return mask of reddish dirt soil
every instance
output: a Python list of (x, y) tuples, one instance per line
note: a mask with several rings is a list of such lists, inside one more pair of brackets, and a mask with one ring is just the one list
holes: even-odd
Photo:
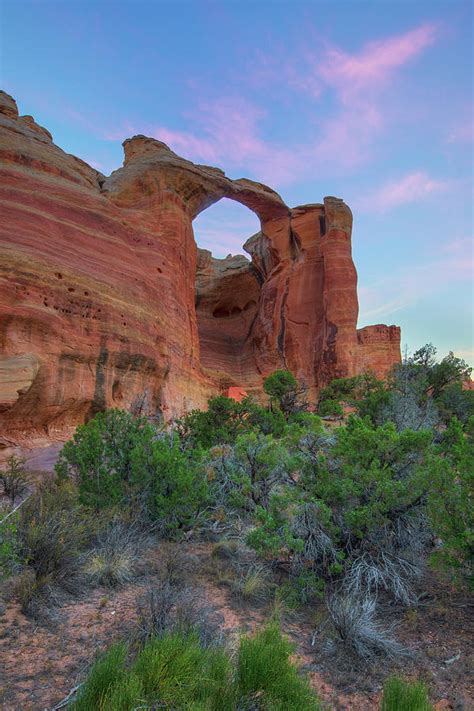
[[(403, 613), (399, 608), (387, 606), (383, 619), (400, 621), (396, 637), (416, 652), (414, 660), (402, 668), (395, 669), (386, 663), (362, 669), (349, 660), (326, 652), (327, 639), (318, 638), (313, 649), (310, 640), (315, 622), (323, 613), (323, 605), (309, 615), (293, 614), (283, 619), (283, 630), (297, 643), (295, 657), (309, 674), (325, 708), (340, 711), (366, 711), (377, 709), (384, 678), (393, 671), (426, 680), (437, 709), (467, 710), (474, 708), (473, 679), (470, 674), (474, 666), (473, 601), (433, 576), (423, 582), (430, 595), (418, 610)], [(116, 639), (132, 635), (136, 619), (136, 599), (148, 585), (159, 585), (160, 554), (163, 549), (157, 544), (147, 557), (144, 575), (135, 583), (113, 592), (104, 588), (91, 591), (83, 599), (71, 601), (61, 609), (60, 619), (46, 627), (26, 618), (14, 600), (9, 601), (0, 617), (0, 708), (4, 711), (42, 711), (53, 708), (82, 679), (95, 654)], [(224, 619), (224, 627), (232, 639), (240, 632), (250, 630), (268, 618), (270, 605), (250, 605), (237, 600), (212, 572), (213, 564), (207, 545), (189, 545), (188, 549), (198, 558), (197, 574), (191, 575), (190, 584), (199, 586), (209, 602)]]

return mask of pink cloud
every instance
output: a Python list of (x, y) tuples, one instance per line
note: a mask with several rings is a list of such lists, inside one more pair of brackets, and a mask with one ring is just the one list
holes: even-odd
[(189, 132), (169, 129), (165, 127), (157, 126), (153, 126), (148, 133), (152, 136), (166, 143), (177, 153), (184, 156), (202, 160), (210, 163), (214, 163), (219, 160), (220, 153), (215, 141), (210, 138), (201, 138)]
[(324, 123), (321, 129), (321, 134), (314, 146), (314, 152), (318, 159), (336, 168), (351, 168), (360, 164), (367, 160), (369, 156), (369, 148), (374, 138), (383, 127), (383, 119), (381, 113), (374, 104), (362, 102), (358, 105), (348, 109), (344, 107), (333, 117)]
[[(314, 58), (311, 69), (327, 87), (335, 92), (339, 105), (337, 114), (327, 121), (317, 147), (318, 155), (337, 156), (342, 167), (357, 165), (370, 158), (370, 148), (376, 138), (385, 127), (387, 120), (384, 110), (385, 99), (383, 92), (393, 77), (394, 73), (435, 41), (437, 28), (433, 25), (427, 24), (405, 33), (382, 40), (368, 43), (357, 53), (349, 54), (337, 48), (329, 48), (322, 60), (318, 61)], [(321, 93), (318, 85), (316, 97)]]
[(369, 88), (380, 87), (386, 83), (395, 69), (399, 68), (418, 55), (435, 41), (437, 30), (436, 26), (432, 24), (425, 24), (411, 31), (382, 40), (367, 43), (360, 52), (350, 55), (336, 48), (329, 49), (325, 58), (319, 65), (317, 71), (328, 85), (336, 87), (339, 91), (343, 100), (351, 98), (356, 94)]
[(358, 51), (350, 54), (337, 47), (327, 45), (316, 51), (301, 50), (300, 56), (279, 64), (278, 60), (259, 51), (248, 82), (259, 80), (269, 85), (286, 86), (313, 99), (320, 99), (325, 92), (332, 91), (337, 99), (334, 114), (319, 121), (314, 137), (305, 142), (294, 140), (289, 145), (266, 138), (264, 134), (266, 112), (247, 99), (236, 97), (221, 97), (212, 101), (199, 101), (193, 111), (186, 112), (183, 116), (193, 128), (189, 130), (148, 123), (123, 124), (121, 129), (107, 132), (106, 137), (114, 141), (138, 133), (144, 133), (165, 142), (179, 154), (192, 160), (225, 167), (230, 172), (243, 172), (258, 180), (280, 186), (302, 179), (314, 171), (315, 162), (319, 169), (332, 173), (356, 167), (370, 159), (373, 145), (390, 120), (386, 113), (386, 97), (384, 92), (395, 73), (434, 42), (438, 31), (435, 25), (426, 24), (405, 33), (367, 43)]
[(460, 237), (449, 242), (443, 245), (440, 249), (441, 252), (451, 254), (456, 254), (460, 255), (464, 257), (467, 253), (468, 254), (474, 255), (474, 237)]
[(398, 180), (389, 182), (382, 186), (377, 190), (371, 192), (370, 196), (354, 201), (354, 204), (361, 209), (378, 212), (385, 212), (405, 204), (422, 200), (438, 193), (448, 190), (452, 186), (449, 181), (436, 180), (423, 171), (419, 171), (406, 175)]
[(281, 87), (282, 82), (291, 89), (319, 102), (326, 92), (332, 92), (336, 99), (336, 109), (331, 117), (322, 121), (319, 126), (319, 136), (309, 145), (299, 147), (300, 156), (299, 165), (304, 165), (303, 155), (310, 163), (312, 155), (317, 156), (319, 166), (324, 163), (334, 170), (351, 168), (368, 160), (371, 156), (371, 147), (390, 121), (386, 108), (386, 96), (384, 92), (396, 76), (397, 72), (436, 41), (439, 29), (435, 24), (424, 24), (407, 32), (367, 43), (358, 52), (348, 53), (336, 46), (321, 45), (315, 49), (300, 51), (300, 56), (293, 56), (279, 65), (273, 56), (267, 57), (259, 50), (255, 58), (256, 70), (252, 69), (252, 78), (264, 86), (273, 83)]
[(265, 116), (265, 112), (245, 99), (224, 97), (214, 101), (199, 103), (193, 111), (185, 114), (192, 125), (198, 127), (198, 132), (175, 130), (164, 126), (149, 124), (124, 124), (119, 131), (107, 132), (106, 137), (111, 141), (138, 133), (142, 133), (163, 141), (179, 154), (192, 160), (221, 165), (231, 170), (241, 169), (245, 166), (257, 179), (280, 184), (291, 182), (298, 173), (297, 157), (293, 151), (266, 140), (262, 137), (259, 124)]

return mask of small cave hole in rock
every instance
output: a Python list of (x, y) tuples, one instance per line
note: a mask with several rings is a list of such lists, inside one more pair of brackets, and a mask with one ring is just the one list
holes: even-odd
[(230, 316), (231, 314), (230, 310), (227, 308), (223, 308), (219, 307), (215, 309), (214, 308), (213, 315), (215, 318), (225, 318)]

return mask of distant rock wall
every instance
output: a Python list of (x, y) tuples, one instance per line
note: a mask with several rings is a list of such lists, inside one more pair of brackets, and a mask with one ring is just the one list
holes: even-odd
[(373, 371), (379, 378), (384, 378), (392, 366), (396, 363), (400, 361), (400, 349), (401, 331), (398, 326), (388, 326), (381, 324), (369, 326), (357, 330), (357, 335), (359, 355), (358, 368), (360, 371), (369, 370)]
[[(0, 442), (24, 442), (67, 437), (77, 425), (105, 407), (121, 407), (169, 418), (205, 404), (208, 397), (233, 385), (258, 394), (264, 377), (274, 369), (287, 367), (306, 383), (313, 398), (328, 380), (372, 367), (381, 377), (399, 358), (399, 328), (382, 326), (357, 330), (357, 277), (351, 254), (351, 212), (341, 199), (325, 198), (324, 203), (289, 209), (277, 193), (265, 186), (245, 179), (231, 180), (218, 168), (196, 165), (175, 155), (164, 143), (140, 135), (124, 142), (124, 166), (107, 177), (55, 145), (50, 134), (29, 116), (19, 117), (14, 99), (0, 91)], [(244, 245), (252, 261), (240, 256), (219, 260), (196, 246), (191, 223), (196, 215), (225, 196), (242, 203), (259, 216), (262, 230)]]

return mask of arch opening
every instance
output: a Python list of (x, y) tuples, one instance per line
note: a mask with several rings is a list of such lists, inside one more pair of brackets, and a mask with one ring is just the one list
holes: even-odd
[(260, 219), (251, 209), (230, 199), (223, 198), (197, 216), (192, 224), (198, 248), (195, 294), (196, 312), (200, 345), (201, 367), (216, 381), (221, 384), (222, 392), (233, 386), (241, 387), (249, 381), (253, 369), (250, 334), (257, 314), (261, 286), (249, 257), (244, 255), (243, 245), (248, 238), (261, 230)]
[(242, 204), (228, 198), (222, 198), (199, 214), (193, 221), (193, 228), (196, 242), (199, 248), (209, 250), (214, 258), (223, 259), (228, 255), (245, 254), (242, 246), (249, 237), (260, 231), (261, 227), (259, 218), (254, 212)]

